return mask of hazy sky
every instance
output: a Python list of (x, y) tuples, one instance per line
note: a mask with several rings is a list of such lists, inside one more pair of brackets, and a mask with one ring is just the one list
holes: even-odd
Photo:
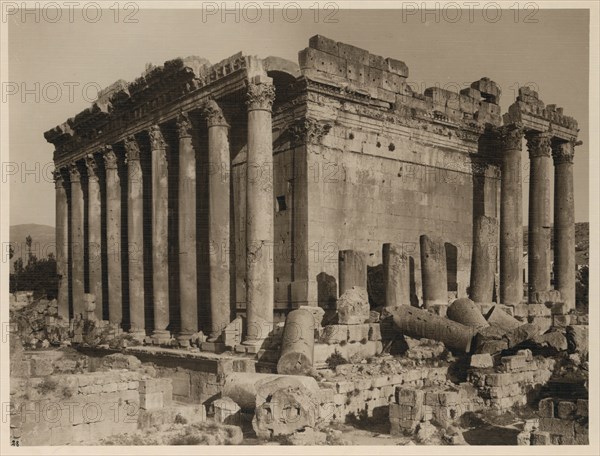
[[(309, 36), (320, 34), (367, 49), (373, 53), (406, 61), (410, 71), (409, 80), (422, 90), (437, 85), (456, 90), (484, 76), (490, 77), (502, 87), (501, 105), (503, 113), (514, 100), (519, 86), (534, 85), (545, 103), (564, 107), (564, 112), (578, 119), (583, 145), (575, 149), (575, 216), (577, 221), (588, 221), (589, 150), (588, 100), (589, 16), (586, 10), (539, 10), (533, 17), (538, 23), (524, 23), (524, 12), (515, 20), (514, 11), (505, 10), (497, 22), (486, 21), (480, 11), (474, 11), (471, 19), (465, 10), (459, 21), (450, 13), (423, 17), (419, 14), (403, 17), (402, 11), (378, 10), (351, 10), (332, 12), (327, 23), (325, 12), (315, 18), (315, 11), (305, 10), (295, 23), (297, 11), (289, 9), (287, 19), (277, 10), (271, 19), (265, 9), (260, 19), (251, 11), (239, 12), (239, 21), (232, 12), (223, 18), (219, 13), (205, 18), (199, 10), (141, 10), (133, 13), (136, 23), (125, 22), (124, 11), (115, 22), (114, 11), (104, 10), (95, 24), (95, 11), (88, 12), (88, 20), (77, 10), (70, 20), (67, 10), (55, 24), (56, 15), (47, 10), (37, 23), (34, 16), (10, 16), (9, 21), (9, 85), (4, 84), (2, 96), (9, 101), (10, 164), (4, 164), (3, 179), (10, 181), (10, 224), (35, 223), (54, 225), (54, 186), (51, 179), (53, 146), (44, 140), (43, 133), (89, 106), (99, 87), (105, 87), (118, 79), (133, 80), (141, 74), (147, 63), (160, 64), (178, 56), (199, 55), (215, 63), (239, 51), (264, 57), (273, 55), (296, 61), (298, 51), (308, 46)], [(524, 184), (524, 224), (527, 220), (527, 184)], [(528, 158), (524, 151), (523, 162), (527, 167)], [(492, 11), (487, 19), (495, 19)]]

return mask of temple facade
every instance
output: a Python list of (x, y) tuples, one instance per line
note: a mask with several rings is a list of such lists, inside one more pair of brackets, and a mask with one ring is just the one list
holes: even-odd
[[(499, 86), (485, 77), (457, 93), (432, 86), (419, 94), (410, 88), (406, 63), (316, 35), (298, 55), (298, 64), (275, 57), (260, 58), (238, 54), (214, 65), (199, 57), (172, 60), (148, 69), (132, 83), (119, 81), (104, 90), (92, 106), (44, 134), (55, 147), (56, 225), (59, 315), (67, 319), (86, 313), (86, 294), (95, 296), (95, 317), (160, 344), (174, 335), (183, 345), (201, 329), (213, 342), (220, 342), (224, 328), (239, 314), (245, 317), (244, 345), (257, 346), (289, 311), (303, 305), (333, 308), (340, 294), (366, 277), (377, 277), (377, 268), (381, 266), (386, 298), (379, 304), (408, 305), (437, 309), (447, 306), (449, 296), (470, 296), (475, 302), (496, 302), (514, 306), (538, 300), (551, 289), (550, 266), (554, 260), (554, 286), (570, 309), (575, 307), (575, 237), (573, 183), (573, 160), (578, 124), (555, 105), (545, 105), (534, 91), (522, 87), (516, 100), (502, 116)], [(529, 153), (529, 290), (524, 294), (522, 273), (523, 243), (521, 152), (525, 142)], [(377, 303), (377, 280), (363, 284)], [(554, 233), (554, 259), (550, 258), (552, 229)]]

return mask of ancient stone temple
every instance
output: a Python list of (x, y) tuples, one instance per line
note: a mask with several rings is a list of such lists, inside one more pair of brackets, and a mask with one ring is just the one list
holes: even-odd
[[(450, 298), (470, 296), (475, 302), (496, 302), (511, 306), (555, 300), (575, 306), (575, 244), (572, 167), (578, 124), (555, 105), (545, 105), (534, 91), (524, 88), (503, 117), (498, 85), (485, 76), (458, 93), (432, 86), (420, 94), (410, 88), (406, 63), (316, 35), (293, 63), (276, 57), (259, 58), (239, 53), (214, 65), (199, 57), (172, 60), (159, 67), (151, 66), (134, 82), (119, 81), (104, 90), (92, 106), (44, 134), (55, 147), (57, 265), (60, 278), (58, 303), (61, 316), (71, 318), (86, 313), (84, 294), (95, 296), (94, 317), (161, 344), (173, 335), (183, 344), (201, 329), (210, 342), (221, 342), (224, 330), (238, 316), (244, 316), (244, 345), (259, 346), (277, 322), (299, 306), (335, 307), (339, 295), (355, 286), (367, 287), (367, 273), (383, 264), (386, 301), (391, 306), (408, 304), (444, 314)], [(531, 162), (529, 218), (529, 293), (524, 297), (522, 272), (523, 242), (521, 154), (524, 137)], [(550, 284), (550, 241), (554, 229), (554, 284)], [(549, 182), (554, 179), (554, 220), (550, 219), (552, 199)]]

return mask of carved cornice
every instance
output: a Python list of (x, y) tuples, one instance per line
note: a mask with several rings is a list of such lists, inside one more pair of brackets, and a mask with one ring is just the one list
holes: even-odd
[(139, 145), (134, 135), (130, 135), (124, 140), (124, 144), (126, 155), (126, 163), (132, 161), (140, 161), (140, 150)]
[(292, 137), (292, 141), (296, 143), (319, 144), (324, 136), (329, 132), (332, 127), (330, 123), (323, 122), (309, 118), (303, 118), (289, 126), (288, 130)]
[(247, 98), (246, 103), (248, 111), (255, 110), (262, 110), (271, 111), (273, 103), (275, 99), (275, 89), (272, 83), (263, 82), (258, 84), (250, 82), (247, 87)]
[(552, 154), (553, 160), (555, 165), (566, 163), (573, 163), (574, 157), (574, 148), (577, 142), (573, 140), (574, 141), (562, 142), (552, 142)]
[(152, 151), (166, 148), (166, 142), (163, 135), (159, 125), (153, 125), (149, 128), (148, 133), (151, 147)]
[(222, 126), (229, 127), (229, 124), (227, 123), (222, 110), (215, 100), (211, 99), (203, 104), (202, 109), (203, 114), (206, 118), (208, 127), (218, 126)]
[(504, 150), (522, 150), (522, 140), (524, 135), (524, 131), (521, 125), (515, 124), (517, 125), (511, 125), (505, 126), (499, 129), (499, 138)]
[(84, 162), (86, 166), (87, 171), (88, 179), (98, 179), (98, 165), (93, 155), (92, 154), (88, 154), (85, 158)]
[(192, 133), (192, 126), (191, 122), (187, 113), (181, 112), (178, 117), (176, 123), (178, 136), (181, 140), (181, 138), (191, 137)]
[(544, 157), (551, 157), (551, 151), (552, 153), (551, 144), (551, 134), (547, 132), (545, 133), (531, 132), (526, 135), (527, 141), (527, 146), (529, 153), (529, 158)]
[(118, 165), (117, 164), (117, 157), (112, 147), (113, 146), (108, 145), (104, 147), (104, 152), (102, 156), (105, 164), (105, 168), (108, 169), (117, 169)]
[(81, 173), (79, 168), (76, 162), (73, 162), (68, 165), (68, 170), (71, 184), (72, 183), (81, 181)]

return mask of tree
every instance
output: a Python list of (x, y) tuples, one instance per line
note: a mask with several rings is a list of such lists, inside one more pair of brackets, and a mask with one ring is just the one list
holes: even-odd
[(10, 292), (29, 290), (33, 290), (35, 298), (44, 297), (56, 298), (58, 287), (58, 277), (56, 271), (56, 260), (51, 252), (46, 259), (38, 260), (32, 251), (32, 245), (33, 241), (30, 235), (26, 237), (27, 254), (28, 258), (25, 267), (22, 257), (18, 258), (14, 264), (14, 273), (10, 275)]

